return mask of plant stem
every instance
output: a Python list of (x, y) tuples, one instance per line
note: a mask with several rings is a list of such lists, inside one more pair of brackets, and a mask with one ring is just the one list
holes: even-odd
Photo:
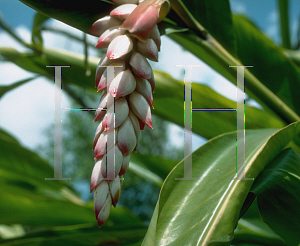
[(289, 5), (288, 0), (278, 0), (278, 4), (280, 15), (280, 23), (281, 31), (282, 45), (284, 48), (291, 49), (290, 33), (289, 26), (289, 16), (288, 7)]

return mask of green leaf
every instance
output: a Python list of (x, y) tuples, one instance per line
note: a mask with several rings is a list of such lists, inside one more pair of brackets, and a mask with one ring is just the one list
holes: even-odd
[(281, 152), (265, 169), (257, 178), (253, 185), (252, 190), (257, 196), (259, 210), (262, 218), (269, 226), (274, 231), (286, 241), (288, 245), (297, 246), (300, 242), (299, 236), (300, 226), (299, 222), (300, 218), (300, 156), (290, 148)]
[(104, 225), (103, 225), (100, 230), (96, 223), (74, 224), (67, 226), (57, 226), (50, 229), (42, 230), (28, 234), (22, 237), (0, 241), (1, 245), (20, 245), (37, 246), (41, 245), (48, 246), (83, 245), (136, 245), (136, 243), (142, 240), (146, 232), (146, 228), (137, 217), (133, 215), (127, 208), (112, 208), (110, 216)]
[(289, 1), (287, 0), (278, 0), (278, 9), (280, 13), (280, 24), (281, 30), (282, 46), (288, 49), (291, 49), (290, 32), (289, 27), (290, 29), (289, 22)]
[(20, 86), (37, 78), (39, 76), (34, 76), (36, 77), (32, 77), (28, 79), (24, 79), (14, 83), (10, 85), (0, 85), (0, 98), (6, 93)]
[[(174, 168), (165, 181), (160, 192), (158, 216), (156, 221), (152, 221), (149, 228), (156, 232), (147, 232), (147, 234), (155, 233), (156, 237), (155, 244), (143, 244), (148, 245), (184, 245), (188, 244), (195, 245), (206, 245), (213, 240), (220, 242), (215, 245), (229, 245), (231, 240), (231, 236), (238, 222), (240, 210), (253, 183), (253, 180), (234, 180), (235, 175), (236, 151), (236, 145), (243, 145), (244, 139), (238, 139), (236, 144), (236, 132), (232, 133), (227, 133), (210, 140), (193, 153), (193, 178), (201, 178), (201, 180), (175, 180), (175, 178), (182, 178), (184, 173), (184, 161), (181, 162)], [(272, 129), (246, 130), (246, 135), (245, 147), (246, 151), (245, 160), (245, 178), (256, 178), (266, 165), (292, 140), (294, 136), (300, 133), (300, 122), (296, 122), (280, 130)]]
[(229, 50), (231, 54), (236, 54), (236, 47), (234, 33), (233, 29), (231, 16), (230, 5), (228, 0), (218, 1), (217, 5), (214, 1), (206, 0), (201, 1), (195, 0), (182, 0), (182, 1), (191, 13), (196, 20), (213, 36), (228, 50)]
[[(135, 163), (140, 166), (145, 168), (159, 176), (162, 180), (163, 181), (174, 167), (177, 163), (176, 161), (163, 158), (159, 156), (148, 155), (144, 155), (137, 153), (132, 153), (131, 157), (131, 161)], [(130, 165), (129, 168), (131, 169)], [(140, 177), (143, 177), (143, 173), (142, 176)]]
[(257, 219), (240, 219), (237, 228), (239, 228), (235, 231), (235, 235), (232, 244), (237, 245), (244, 243), (251, 243), (251, 245), (255, 244), (267, 246), (285, 246), (288, 244), (285, 244), (282, 238), (281, 238), (276, 234), (264, 223), (259, 218)]
[(32, 43), (34, 47), (38, 50), (41, 50), (43, 45), (43, 40), (41, 34), (41, 28), (44, 22), (49, 19), (49, 17), (42, 14), (38, 12), (35, 15), (32, 28)]
[(45, 66), (50, 64), (44, 63), (44, 62), (42, 58), (36, 54), (18, 52), (16, 49), (8, 47), (0, 47), (0, 55), (7, 61), (13, 62), (16, 65), (30, 72), (36, 73), (42, 75), (47, 76), (47, 72), (45, 70)]
[(1, 198), (0, 209), (1, 211), (0, 224), (18, 224), (40, 226), (61, 225), (65, 225), (90, 222), (94, 217), (93, 211), (83, 206), (83, 202), (79, 199), (71, 186), (61, 181), (50, 181), (44, 179), (53, 177), (54, 171), (46, 162), (33, 152), (23, 147), (6, 132), (1, 129), (0, 140), (0, 164), (0, 181), (1, 185), (0, 194)]
[(142, 178), (147, 180), (153, 183), (158, 186), (161, 186), (163, 182), (163, 179), (161, 178), (156, 174), (152, 172), (148, 169), (139, 164), (134, 163), (136, 162), (130, 161), (130, 168), (129, 170), (131, 171)]
[[(233, 21), (236, 32), (238, 55), (243, 64), (252, 65), (251, 72), (267, 87), (295, 112), (300, 116), (300, 99), (299, 95), (300, 87), (300, 70), (294, 63), (289, 60), (282, 50), (277, 47), (273, 42), (264, 35), (248, 20), (245, 17), (233, 15)], [(248, 87), (250, 91), (252, 89), (247, 86), (247, 79), (246, 81), (246, 94)]]
[(21, 2), (38, 11), (46, 15), (63, 22), (88, 34), (88, 32), (92, 24), (98, 19), (106, 15), (108, 15), (114, 6), (107, 1), (99, 0), (91, 0), (81, 1), (63, 0), (65, 1), (55, 0), (48, 1), (40, 0), (20, 0)]

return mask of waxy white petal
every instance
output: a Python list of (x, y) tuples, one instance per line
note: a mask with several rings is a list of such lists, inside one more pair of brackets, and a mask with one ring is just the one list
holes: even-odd
[(140, 126), (139, 121), (136, 115), (130, 110), (129, 112), (129, 116), (133, 126), (135, 132), (136, 138), (136, 144), (135, 148), (137, 147), (138, 143), (139, 136), (140, 132)]
[(124, 4), (120, 6), (119, 6), (110, 12), (110, 15), (115, 17), (121, 20), (125, 20), (137, 6), (136, 4)]
[(133, 47), (133, 43), (131, 39), (126, 35), (121, 35), (117, 37), (109, 44), (106, 56), (110, 59), (112, 60), (121, 58), (123, 57), (131, 51)]
[(126, 173), (129, 167), (129, 165), (131, 154), (130, 154), (126, 156), (123, 156), (123, 161), (120, 172), (119, 173), (120, 176)]
[(146, 41), (147, 42), (137, 41), (137, 44), (138, 52), (147, 58), (153, 61), (158, 61), (158, 49), (153, 39), (148, 38)]
[(108, 182), (104, 181), (103, 181), (95, 188), (94, 195), (94, 208), (96, 217), (97, 217), (100, 211), (103, 207), (106, 201), (107, 196), (109, 193)]
[(130, 94), (129, 101), (130, 107), (136, 116), (138, 116), (148, 127), (152, 128), (152, 123), (151, 112), (150, 107), (145, 98), (139, 93), (135, 91), (134, 92)]
[(112, 201), (109, 193), (108, 192), (107, 197), (105, 203), (103, 206), (103, 207), (99, 213), (97, 218), (98, 226), (100, 227), (105, 223), (109, 216), (111, 207), (112, 205)]
[(93, 35), (98, 37), (108, 29), (111, 27), (116, 26), (118, 26), (122, 24), (122, 21), (112, 16), (106, 16), (102, 18), (101, 18), (94, 22), (89, 30), (89, 32)]
[(107, 56), (103, 56), (98, 64), (96, 71), (95, 82), (96, 82), (96, 86), (97, 88), (100, 80), (100, 79), (102, 76), (107, 67), (108, 66), (112, 64), (112, 63), (116, 63), (116, 62), (118, 63), (122, 61), (117, 61), (108, 59)]
[(120, 197), (121, 188), (120, 179), (119, 181), (119, 176), (117, 176), (115, 180), (109, 181), (109, 188), (111, 196), (112, 204), (115, 208)]
[[(106, 65), (104, 66), (114, 67), (114, 76), (112, 76), (108, 81), (107, 74), (107, 68), (109, 67), (104, 67), (104, 69), (102, 72), (102, 74), (100, 80), (99, 79), (97, 90), (98, 92), (105, 89), (105, 88), (109, 87), (109, 86), (111, 82), (114, 78), (116, 76), (122, 71), (124, 71), (126, 67), (126, 65), (124, 61), (116, 61), (118, 62), (113, 62), (108, 65)], [(113, 61), (111, 60), (110, 60), (105, 56), (109, 61)]]
[(108, 29), (100, 36), (96, 45), (96, 47), (100, 49), (103, 48), (107, 48), (112, 40), (116, 38), (117, 36), (122, 35), (125, 33), (125, 30), (123, 30), (119, 29), (119, 26), (115, 26)]
[(134, 128), (131, 121), (129, 117), (126, 118), (126, 119), (119, 128), (118, 137), (118, 144), (119, 148), (123, 154), (125, 156), (129, 155), (132, 152), (136, 145), (136, 137), (135, 133)]
[[(116, 144), (115, 148), (110, 148), (112, 149), (108, 150), (107, 154), (108, 155), (103, 157), (101, 165), (101, 169), (103, 177), (110, 179), (111, 177), (113, 181), (113, 179), (116, 178), (120, 171), (123, 161), (123, 157), (122, 153), (117, 145)], [(114, 155), (114, 158), (110, 160), (108, 160), (109, 162), (108, 164), (107, 162), (107, 158), (109, 158), (110, 155)]]
[[(118, 130), (119, 130), (118, 128), (113, 131), (108, 133), (107, 131), (103, 131), (100, 135), (97, 142), (95, 147), (94, 152), (95, 159), (101, 158), (105, 155), (107, 151), (114, 147), (114, 145), (117, 145), (118, 135)], [(108, 138), (109, 137), (108, 134), (113, 134), (113, 141), (109, 141)]]
[(149, 38), (154, 40), (155, 43), (157, 47), (158, 51), (160, 51), (161, 41), (161, 39), (158, 27), (156, 24), (155, 26), (150, 34)]
[(142, 95), (143, 96), (144, 96), (147, 101), (152, 108), (153, 108), (153, 101), (152, 90), (150, 82), (148, 80), (141, 78), (137, 76), (136, 77), (136, 91)]
[[(126, 99), (122, 98), (119, 99), (119, 100), (115, 102), (115, 128), (118, 128), (124, 121), (127, 117), (129, 112), (129, 107), (127, 102)], [(113, 126), (114, 124), (114, 114), (109, 111), (112, 111), (108, 109), (108, 111), (104, 118), (102, 122), (105, 130), (109, 130), (110, 126)]]
[(99, 105), (95, 113), (95, 117), (94, 122), (97, 121), (104, 116), (106, 112), (107, 102), (107, 94), (104, 90), (101, 96)]
[(92, 172), (90, 186), (90, 192), (92, 192), (92, 190), (100, 184), (103, 180), (103, 176), (101, 170), (101, 164), (102, 160), (101, 159), (97, 159)]
[(152, 69), (149, 63), (145, 57), (139, 53), (138, 52), (134, 52), (131, 57), (129, 62), (135, 74), (145, 79), (150, 79), (152, 75)]
[(95, 147), (97, 142), (100, 135), (104, 130), (103, 125), (102, 127), (102, 122), (100, 122), (96, 130), (94, 140), (93, 149), (93, 151)]
[(114, 78), (109, 87), (109, 92), (111, 96), (116, 97), (122, 97), (127, 95), (131, 93), (135, 90), (136, 85), (136, 81), (132, 73), (129, 69), (126, 70), (121, 72)]

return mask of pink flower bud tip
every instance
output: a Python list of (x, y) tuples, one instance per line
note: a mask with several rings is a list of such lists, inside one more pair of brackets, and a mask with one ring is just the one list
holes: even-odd
[(109, 44), (106, 56), (108, 56), (106, 57), (112, 60), (117, 59), (118, 59), (125, 56), (127, 54), (132, 50), (133, 46), (132, 40), (126, 35), (121, 35), (117, 37)]
[(110, 15), (122, 20), (125, 20), (137, 6), (136, 4), (124, 4), (120, 6), (119, 6), (110, 12)]
[[(97, 218), (98, 226), (100, 227), (105, 223), (109, 216), (111, 207), (112, 205), (112, 201), (110, 197), (109, 198), (107, 197), (106, 201), (103, 207), (99, 213), (98, 214)], [(109, 197), (109, 194), (108, 195)]]
[(101, 211), (105, 204), (107, 200), (108, 192), (109, 192), (108, 183), (106, 182), (102, 182), (95, 188), (94, 195), (94, 209), (96, 217), (97, 217), (100, 211)]

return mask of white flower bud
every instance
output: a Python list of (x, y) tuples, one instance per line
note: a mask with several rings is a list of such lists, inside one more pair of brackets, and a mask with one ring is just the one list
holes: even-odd
[(109, 182), (109, 188), (111, 196), (112, 204), (115, 208), (116, 206), (116, 205), (120, 197), (121, 185), (119, 178), (119, 176), (117, 176), (116, 179), (113, 180)]
[(120, 172), (119, 173), (120, 177), (121, 176), (126, 173), (129, 167), (129, 165), (131, 154), (130, 154), (126, 156), (123, 156), (123, 161)]
[(130, 94), (129, 101), (130, 107), (136, 116), (138, 116), (148, 127), (152, 128), (152, 123), (151, 112), (150, 107), (145, 98), (139, 93), (135, 91), (134, 92)]
[(139, 138), (140, 130), (140, 126), (139, 121), (136, 115), (130, 110), (129, 112), (129, 116), (133, 126), (135, 132), (136, 138), (136, 143), (137, 143), (135, 148), (137, 147)]
[[(104, 67), (104, 69), (102, 73), (102, 75), (99, 82), (97, 89), (98, 92), (107, 88), (108, 85), (108, 88), (111, 82), (114, 78), (115, 77), (113, 77), (108, 80), (107, 77), (107, 69), (108, 67)], [(125, 70), (126, 65), (124, 61), (118, 61), (116, 62), (112, 62), (110, 65), (109, 63), (109, 68), (110, 66), (114, 67), (114, 76), (117, 76), (120, 72)]]
[(123, 30), (119, 29), (119, 26), (115, 26), (108, 29), (99, 37), (98, 42), (96, 45), (96, 47), (100, 49), (103, 48), (107, 48), (112, 40), (119, 36), (120, 35), (122, 35), (126, 32)]
[(122, 21), (115, 18), (111, 16), (106, 16), (102, 18), (101, 18), (94, 22), (89, 30), (90, 33), (95, 36), (99, 36), (98, 37), (105, 31), (109, 28), (114, 26), (118, 26), (122, 24)]
[(145, 57), (139, 53), (134, 51), (130, 59), (130, 62), (129, 62), (135, 74), (145, 79), (150, 79), (152, 75), (152, 69), (149, 63)]
[(120, 72), (112, 81), (112, 82), (109, 87), (109, 92), (111, 96), (116, 97), (122, 97), (127, 95), (134, 91), (136, 87), (136, 81), (132, 73), (128, 68), (127, 70)]
[[(110, 177), (116, 178), (120, 171), (123, 161), (123, 157), (122, 153), (117, 145), (116, 144), (115, 148), (111, 148), (111, 149), (107, 151), (107, 156), (104, 156), (101, 163), (101, 169), (103, 177), (111, 178)], [(114, 156), (114, 158), (110, 160), (108, 158), (109, 163), (107, 163), (107, 158), (111, 157), (109, 156)]]
[(94, 194), (94, 203), (95, 215), (97, 216), (100, 211), (103, 207), (106, 201), (106, 198), (109, 191), (108, 188), (108, 183), (106, 181), (102, 181), (95, 189)]
[(130, 38), (126, 35), (121, 35), (117, 37), (109, 44), (106, 56), (110, 59), (112, 60), (121, 58), (123, 57), (131, 51), (133, 47), (133, 44), (131, 38)]
[(107, 197), (105, 203), (103, 206), (103, 207), (99, 213), (97, 217), (98, 226), (100, 227), (101, 226), (105, 223), (109, 216), (111, 207), (112, 205), (112, 201), (109, 193), (108, 192)]
[(97, 159), (92, 172), (91, 179), (90, 188), (90, 192), (93, 192), (91, 191), (101, 183), (99, 182), (102, 182), (104, 177), (103, 176), (101, 172), (101, 165), (102, 159)]
[(119, 6), (110, 12), (110, 15), (115, 17), (121, 20), (125, 20), (137, 6), (136, 4), (124, 4), (120, 6)]
[(129, 155), (132, 152), (136, 145), (136, 137), (134, 129), (131, 121), (129, 117), (127, 117), (127, 118), (119, 128), (118, 137), (118, 144), (119, 148), (123, 154), (125, 156)]
[(152, 89), (149, 81), (145, 79), (141, 78), (137, 76), (136, 77), (136, 91), (142, 95), (143, 96), (144, 96), (150, 106), (153, 108), (153, 102)]
[(158, 51), (160, 51), (161, 41), (161, 39), (158, 27), (156, 24), (149, 36), (149, 38), (153, 39), (154, 41), (157, 46)]
[(109, 130), (109, 126), (113, 126), (114, 122), (114, 117), (115, 119), (115, 128), (117, 128), (124, 122), (128, 115), (129, 111), (128, 103), (127, 103), (126, 99), (122, 98), (119, 99), (119, 100), (115, 102), (115, 115), (112, 113), (111, 113), (109, 109), (104, 118), (102, 122), (103, 126), (105, 130)]
[(153, 39), (148, 38), (146, 41), (147, 42), (137, 41), (137, 44), (138, 52), (147, 58), (153, 61), (159, 62), (158, 61), (158, 50), (156, 45)]

